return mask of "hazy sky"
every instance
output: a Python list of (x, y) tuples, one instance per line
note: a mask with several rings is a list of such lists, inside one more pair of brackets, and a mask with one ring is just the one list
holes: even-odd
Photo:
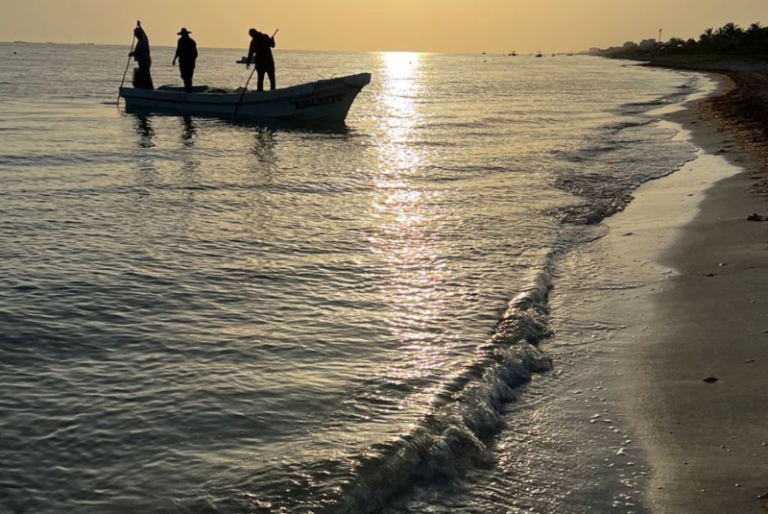
[(0, 41), (87, 42), (129, 45), (135, 20), (141, 19), (154, 45), (172, 45), (181, 26), (192, 30), (199, 46), (243, 48), (248, 44), (247, 29), (253, 26), (267, 33), (279, 27), (278, 46), (285, 49), (414, 51), (471, 53), (482, 52), (535, 51), (554, 52), (585, 49), (592, 46), (609, 46), (656, 36), (659, 28), (665, 28), (665, 37), (695, 37), (708, 27), (716, 27), (732, 21), (744, 26), (756, 21), (768, 22), (768, 0), (268, 0), (0, 0)]

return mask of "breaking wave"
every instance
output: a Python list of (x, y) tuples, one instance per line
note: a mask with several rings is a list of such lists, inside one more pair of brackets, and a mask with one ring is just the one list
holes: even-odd
[(327, 514), (345, 514), (375, 512), (389, 498), (406, 489), (415, 482), (449, 480), (459, 475), (469, 466), (481, 466), (489, 463), (488, 444), (504, 425), (502, 416), (504, 404), (516, 398), (516, 389), (530, 381), (533, 374), (550, 370), (553, 361), (538, 349), (539, 342), (550, 336), (548, 325), (549, 310), (547, 304), (551, 283), (549, 270), (543, 270), (536, 276), (531, 285), (512, 301), (490, 340), (479, 348), (476, 359), (458, 376), (445, 386), (435, 399), (432, 410), (411, 432), (392, 442), (384, 445), (374, 454), (363, 458), (357, 467), (354, 480), (344, 489), (339, 503), (326, 509)]

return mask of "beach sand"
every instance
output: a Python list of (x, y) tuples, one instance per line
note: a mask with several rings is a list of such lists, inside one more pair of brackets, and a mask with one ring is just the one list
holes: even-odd
[(730, 514), (765, 512), (768, 489), (768, 256), (768, 223), (746, 220), (754, 212), (768, 217), (768, 205), (765, 200), (766, 138), (759, 120), (768, 90), (763, 72), (734, 70), (734, 81), (721, 77), (720, 92), (712, 99), (690, 103), (683, 110), (664, 116), (671, 122), (685, 127), (692, 142), (700, 148), (698, 158), (672, 176), (644, 185), (635, 195), (636, 199), (626, 211), (608, 221), (611, 232), (604, 243), (617, 267), (635, 275), (644, 285), (635, 291), (621, 294), (622, 305), (615, 313), (628, 328), (619, 336), (629, 344), (623, 345), (619, 389), (625, 405), (628, 423), (633, 426), (652, 472), (645, 501), (652, 512), (667, 514)]

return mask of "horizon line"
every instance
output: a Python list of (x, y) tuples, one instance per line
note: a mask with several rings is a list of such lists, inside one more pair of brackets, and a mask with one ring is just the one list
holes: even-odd
[[(336, 49), (316, 50), (292, 48), (286, 48), (278, 51), (297, 52), (320, 52), (343, 53), (404, 53), (442, 55), (495, 55), (506, 56), (515, 51), (520, 56), (536, 53), (540, 51), (524, 51), (520, 52), (513, 50), (506, 52), (459, 52), (437, 51), (403, 50), (342, 50)], [(19, 40), (11, 41), (4, 41), (0, 40), (0, 45), (26, 44), (31, 45), (88, 46), (111, 47), (128, 47), (127, 45), (112, 43), (100, 43), (84, 42), (72, 43), (58, 42), (28, 41)], [(200, 49), (227, 50), (240, 50), (244, 48), (247, 52), (247, 44), (242, 47), (206, 46), (200, 45)], [(587, 52), (587, 50), (567, 50), (555, 52), (544, 51), (541, 53), (548, 54), (555, 54), (578, 53)], [(175, 46), (163, 45), (150, 45), (154, 48), (168, 48), (173, 49)]]

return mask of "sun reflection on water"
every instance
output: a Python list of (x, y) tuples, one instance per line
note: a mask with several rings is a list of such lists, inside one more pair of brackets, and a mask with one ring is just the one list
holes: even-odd
[(388, 323), (393, 335), (401, 342), (401, 360), (381, 373), (389, 380), (406, 380), (424, 378), (441, 367), (443, 350), (442, 336), (429, 328), (444, 310), (444, 290), (438, 286), (446, 280), (447, 272), (440, 242), (441, 211), (439, 205), (440, 192), (426, 187), (427, 182), (420, 180), (428, 168), (432, 157), (429, 150), (417, 142), (425, 138), (421, 133), (425, 127), (423, 109), (419, 101), (425, 90), (423, 55), (414, 53), (387, 53), (381, 55), (384, 80), (378, 103), (383, 111), (378, 144), (378, 168), (374, 178), (373, 215), (379, 222), (378, 234), (372, 239), (373, 251), (382, 255), (391, 278), (386, 294), (389, 305)]
[(390, 119), (389, 128), (403, 128), (403, 135), (407, 135), (407, 130), (415, 125), (419, 120), (415, 102), (423, 91), (424, 85), (423, 81), (422, 58), (421, 54), (415, 53), (387, 53), (382, 55), (386, 81), (382, 94), (382, 103)]

